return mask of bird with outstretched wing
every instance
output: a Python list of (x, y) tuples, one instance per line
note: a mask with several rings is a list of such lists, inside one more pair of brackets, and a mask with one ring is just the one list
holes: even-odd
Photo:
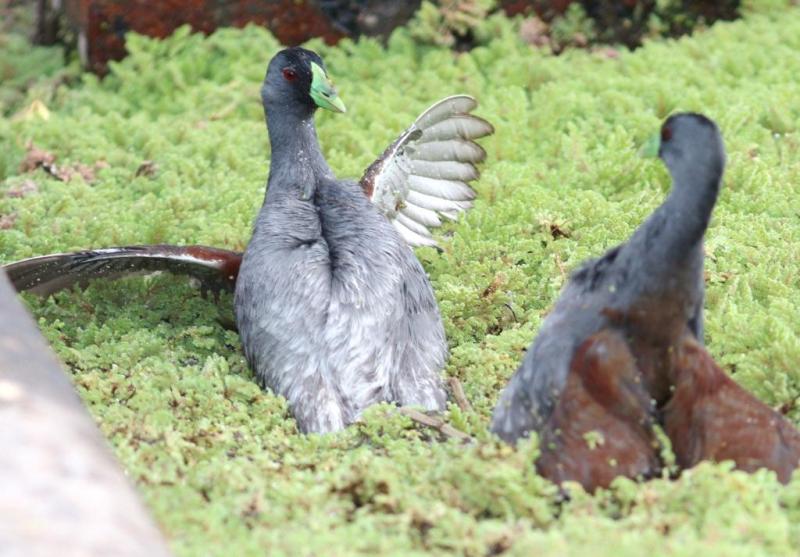
[[(470, 113), (477, 107), (477, 100), (467, 95), (455, 95), (440, 100), (425, 111), (368, 167), (360, 181), (364, 192), (411, 246), (437, 246), (430, 229), (441, 226), (443, 218), (454, 220), (459, 213), (470, 209), (476, 192), (468, 184), (479, 176), (476, 165), (485, 159), (486, 151), (474, 141), (494, 133), (494, 128), (489, 122)], [(98, 278), (113, 279), (162, 271), (189, 276), (200, 281), (202, 288), (215, 291), (233, 291), (243, 253), (224, 249), (199, 245), (181, 246), (159, 244), (115, 247), (39, 256), (7, 264), (3, 268), (18, 292), (28, 291), (45, 296)]]

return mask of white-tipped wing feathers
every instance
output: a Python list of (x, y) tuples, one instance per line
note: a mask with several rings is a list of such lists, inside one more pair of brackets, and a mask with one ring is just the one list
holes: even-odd
[(485, 159), (487, 152), (473, 140), (492, 134), (494, 129), (487, 121), (468, 113), (478, 105), (475, 99), (466, 95), (456, 95), (439, 101), (428, 109), (368, 168), (360, 182), (365, 192), (382, 213), (387, 216), (406, 241), (412, 245), (437, 245), (428, 229), (442, 225), (441, 217), (455, 219), (459, 213), (471, 208), (475, 193), (468, 184), (480, 175), (475, 165)]

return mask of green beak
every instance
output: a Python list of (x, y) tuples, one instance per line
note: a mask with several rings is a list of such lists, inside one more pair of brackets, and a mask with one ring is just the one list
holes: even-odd
[(660, 132), (651, 136), (642, 146), (639, 151), (639, 156), (645, 158), (654, 158), (658, 157), (660, 146), (661, 139), (660, 136)]
[(312, 83), (310, 89), (310, 96), (319, 107), (333, 111), (342, 113), (346, 112), (346, 108), (343, 102), (338, 96), (332, 83), (323, 69), (317, 64), (311, 61), (312, 75)]

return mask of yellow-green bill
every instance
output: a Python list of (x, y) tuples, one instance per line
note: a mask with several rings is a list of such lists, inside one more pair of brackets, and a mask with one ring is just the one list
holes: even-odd
[(660, 148), (660, 141), (661, 143), (660, 133), (657, 133), (648, 138), (648, 139), (642, 146), (639, 151), (639, 156), (646, 158), (653, 158), (658, 157)]
[(333, 111), (342, 113), (346, 112), (346, 108), (343, 102), (338, 96), (336, 91), (331, 81), (322, 67), (311, 61), (312, 75), (312, 81), (310, 89), (310, 96), (319, 107)]

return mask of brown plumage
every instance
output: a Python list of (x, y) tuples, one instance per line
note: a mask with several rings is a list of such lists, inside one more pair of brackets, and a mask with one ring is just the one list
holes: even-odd
[(536, 464), (539, 473), (554, 482), (577, 481), (588, 491), (608, 486), (614, 478), (620, 475), (633, 478), (648, 478), (660, 472), (659, 445), (653, 433), (654, 413), (653, 403), (645, 388), (633, 357), (622, 335), (611, 329), (604, 329), (585, 340), (575, 352), (564, 389), (541, 434), (541, 455)]
[(673, 290), (665, 289), (660, 292), (643, 298), (626, 310), (604, 308), (601, 313), (615, 329), (621, 331), (625, 339), (624, 349), (630, 351), (645, 388), (651, 397), (660, 408), (671, 396), (670, 370), (674, 364), (674, 355), (688, 324), (681, 310), (683, 306), (680, 294)]
[(787, 484), (800, 459), (800, 433), (788, 420), (746, 391), (725, 374), (702, 346), (686, 334), (677, 352), (673, 370), (674, 393), (664, 410), (663, 418), (665, 430), (671, 441), (680, 468), (690, 468), (703, 460), (720, 461), (732, 460), (738, 469), (750, 472), (763, 468), (775, 471), (780, 481)]

